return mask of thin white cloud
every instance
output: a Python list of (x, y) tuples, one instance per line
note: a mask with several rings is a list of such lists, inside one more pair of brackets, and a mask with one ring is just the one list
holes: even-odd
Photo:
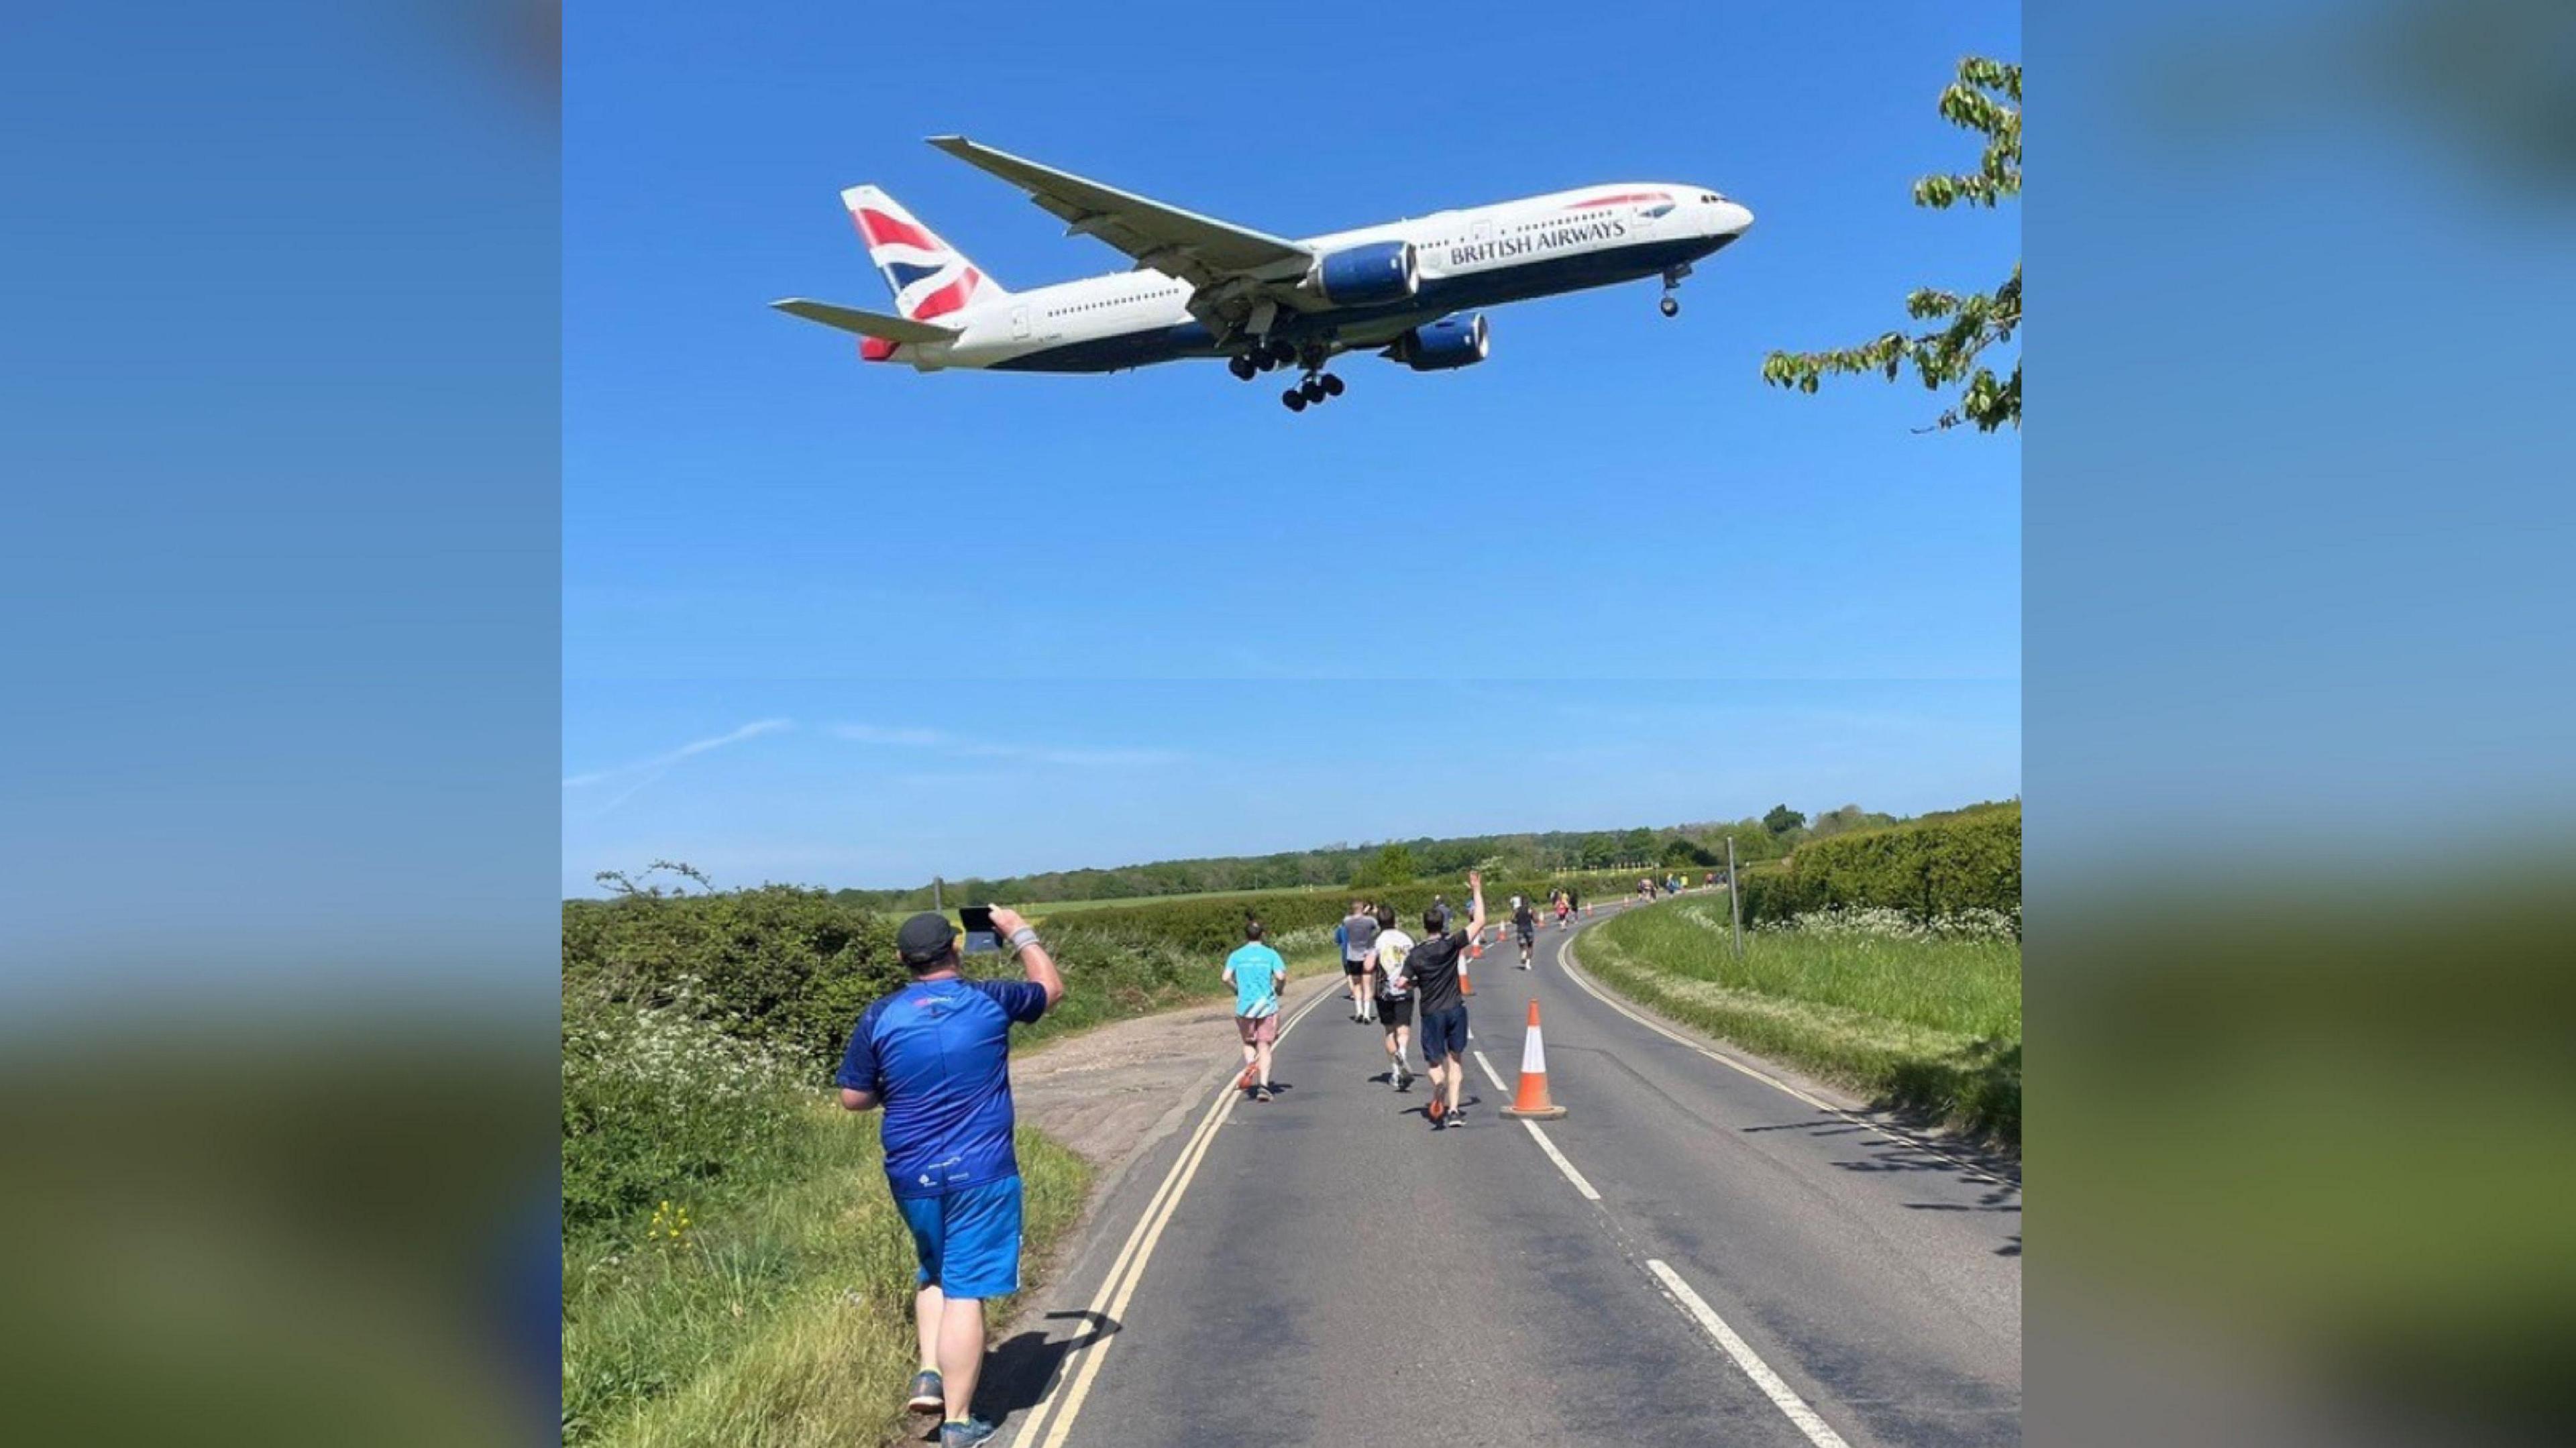
[(1141, 748), (1090, 748), (967, 740), (927, 728), (889, 728), (863, 724), (836, 724), (829, 729), (834, 736), (857, 743), (927, 749), (954, 757), (1021, 761), (1081, 769), (1145, 768), (1173, 763), (1182, 757), (1173, 751)]
[(786, 719), (765, 719), (746, 724), (723, 735), (691, 741), (662, 754), (616, 766), (565, 777), (561, 783), (564, 789), (578, 789), (600, 784), (622, 783), (626, 786), (599, 808), (599, 814), (608, 813), (666, 775), (672, 768), (691, 757), (764, 735), (792, 729), (793, 721)]

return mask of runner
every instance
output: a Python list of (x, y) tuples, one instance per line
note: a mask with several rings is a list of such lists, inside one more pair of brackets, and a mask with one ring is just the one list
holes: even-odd
[(1280, 997), (1288, 976), (1284, 961), (1273, 948), (1263, 942), (1264, 928), (1258, 920), (1247, 920), (1244, 928), (1247, 943), (1228, 956), (1222, 978), (1236, 989), (1236, 1021), (1246, 1063), (1244, 1078), (1251, 1078), (1250, 1097), (1257, 1102), (1270, 1102), (1272, 1057), (1277, 1034)]
[(941, 1448), (969, 1448), (989, 1441), (996, 1429), (969, 1413), (986, 1343), (983, 1301), (1018, 1291), (1023, 1195), (1013, 1144), (1014, 1116), (1008, 1070), (1010, 1026), (1032, 1024), (1063, 997), (1063, 982), (1047, 949), (1022, 916), (998, 906), (991, 915), (1028, 979), (1016, 981), (962, 979), (955, 929), (942, 914), (926, 912), (910, 917), (896, 933), (896, 953), (910, 976), (908, 984), (871, 1004), (857, 1020), (835, 1080), (843, 1107), (852, 1111), (884, 1110), (880, 1131), (889, 1190), (914, 1242), (918, 1261), (916, 1311), (920, 1369), (912, 1380), (909, 1409), (945, 1413), (936, 1439)]
[(1559, 889), (1553, 894), (1552, 902), (1557, 923), (1561, 932), (1568, 928), (1572, 908), (1571, 893), (1563, 889)]
[(1536, 913), (1526, 898), (1516, 896), (1513, 922), (1517, 933), (1520, 953), (1520, 968), (1526, 971), (1532, 969), (1532, 954), (1537, 923)]
[(1445, 899), (1445, 895), (1435, 895), (1434, 903), (1426, 915), (1426, 924), (1431, 923), (1436, 916), (1437, 923), (1434, 929), (1434, 934), (1444, 934), (1448, 931), (1453, 912)]
[(1380, 927), (1379, 922), (1370, 914), (1367, 902), (1354, 900), (1350, 915), (1343, 920), (1336, 934), (1341, 943), (1346, 982), (1352, 1004), (1351, 1020), (1358, 1023), (1373, 1020), (1376, 1012), (1368, 985), (1368, 951)]
[(1377, 1018), (1382, 1027), (1391, 1064), (1389, 1079), (1395, 1092), (1407, 1091), (1413, 1077), (1405, 1055), (1415, 1006), (1401, 969), (1413, 944), (1411, 937), (1397, 928), (1397, 916), (1392, 907), (1380, 905), (1375, 916), (1379, 929), (1373, 940), (1368, 965), (1377, 978)]
[(1468, 1010), (1459, 987), (1459, 967), (1471, 941), (1485, 925), (1480, 872), (1470, 871), (1471, 908), (1466, 930), (1448, 930), (1446, 907), (1437, 904), (1425, 912), (1425, 924), (1431, 935), (1408, 950), (1399, 979), (1409, 983), (1416, 993), (1420, 1042), (1435, 1095), (1425, 1109), (1435, 1131), (1458, 1124), (1468, 1030)]

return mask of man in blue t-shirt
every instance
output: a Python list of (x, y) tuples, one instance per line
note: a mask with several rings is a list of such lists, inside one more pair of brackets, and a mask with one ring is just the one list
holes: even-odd
[(1063, 997), (1062, 981), (1048, 951), (1018, 912), (996, 906), (993, 923), (1026, 970), (1026, 981), (964, 980), (954, 929), (943, 915), (926, 911), (907, 920), (897, 932), (897, 953), (912, 978), (903, 988), (871, 1004), (857, 1021), (836, 1080), (844, 1107), (857, 1112), (883, 1107), (882, 1140), (889, 1188), (914, 1238), (919, 1264), (916, 1312), (921, 1364), (908, 1401), (913, 1412), (943, 1412), (939, 1448), (969, 1448), (987, 1441), (996, 1429), (968, 1412), (985, 1348), (984, 1300), (1018, 1288), (1022, 1200), (1013, 1141), (1014, 1116), (1008, 1074), (1010, 1026), (1033, 1023)]

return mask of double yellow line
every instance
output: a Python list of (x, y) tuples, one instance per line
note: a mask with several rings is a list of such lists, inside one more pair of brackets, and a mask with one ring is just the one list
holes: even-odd
[[(1126, 1311), (1153, 1251), (1219, 1129), (1244, 1094), (1233, 1086), (1238, 1077), (1229, 1075), (1125, 1242), (1085, 1313), (1096, 1339), (1076, 1352), (1079, 1361), (1069, 1361), (1054, 1386), (1030, 1413), (1013, 1442), (1016, 1448), (1062, 1448), (1115, 1340), (1115, 1333), (1102, 1331), (1113, 1322), (1123, 1330)], [(1305, 1017), (1327, 1000), (1348, 998), (1341, 991), (1323, 989), (1284, 1023), (1278, 1036), (1282, 1041)]]

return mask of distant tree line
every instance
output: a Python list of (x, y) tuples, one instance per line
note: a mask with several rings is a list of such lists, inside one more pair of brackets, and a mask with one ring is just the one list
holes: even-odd
[[(1758, 817), (1609, 831), (1525, 833), (1327, 845), (1316, 849), (1255, 856), (1206, 857), (995, 878), (969, 877), (946, 881), (946, 902), (989, 900), (1043, 902), (1136, 899), (1166, 895), (1221, 894), (1292, 888), (1399, 886), (1419, 880), (1453, 879), (1476, 867), (1496, 878), (1527, 879), (1564, 871), (1638, 867), (1702, 869), (1722, 864), (1731, 834), (1740, 864), (1780, 859), (1808, 841), (1904, 823), (1905, 818), (1848, 804), (1810, 816), (1783, 803)], [(839, 889), (834, 897), (855, 905), (892, 910), (928, 907), (934, 892), (926, 883), (906, 889)], [(1961, 812), (1947, 811), (1921, 817), (1930, 821)]]

